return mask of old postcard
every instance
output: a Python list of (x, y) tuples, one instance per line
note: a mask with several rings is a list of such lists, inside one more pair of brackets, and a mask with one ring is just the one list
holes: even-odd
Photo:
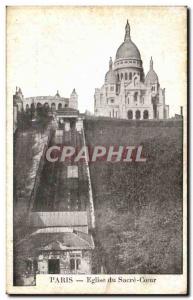
[(187, 294), (187, 7), (114, 6), (8, 6), (6, 13), (7, 95), (7, 294), (15, 294)]

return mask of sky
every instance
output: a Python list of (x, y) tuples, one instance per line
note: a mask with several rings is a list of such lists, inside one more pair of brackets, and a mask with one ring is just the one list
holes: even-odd
[(187, 54), (186, 37), (186, 10), (182, 7), (159, 7), (99, 6), (93, 7), (49, 6), (20, 7), (8, 7), (7, 14), (7, 96), (11, 98), (17, 86), (21, 87), (24, 97), (54, 95), (58, 89), (62, 97), (69, 97), (73, 89), (77, 89), (79, 109), (82, 113), (86, 110), (94, 112), (94, 89), (103, 86), (105, 74), (108, 70), (109, 58), (115, 59), (117, 49), (124, 40), (125, 25), (128, 18), (131, 29), (131, 37), (141, 53), (145, 75), (148, 71), (150, 58), (153, 57), (155, 71), (158, 75), (161, 87), (166, 89), (166, 102), (170, 107), (170, 116), (180, 112), (180, 105), (186, 106), (186, 84), (187, 80), (186, 61)]

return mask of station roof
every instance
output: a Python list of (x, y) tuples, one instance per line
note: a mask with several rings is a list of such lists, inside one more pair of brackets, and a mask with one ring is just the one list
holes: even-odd
[(31, 212), (29, 216), (29, 225), (32, 227), (36, 227), (40, 228), (47, 227), (67, 227), (88, 226), (87, 213), (86, 211), (61, 211), (55, 212)]

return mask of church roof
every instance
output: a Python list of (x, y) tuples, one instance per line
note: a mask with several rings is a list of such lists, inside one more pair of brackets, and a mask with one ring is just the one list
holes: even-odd
[(128, 58), (141, 60), (141, 56), (139, 51), (137, 47), (132, 41), (130, 35), (130, 26), (127, 19), (127, 23), (125, 29), (125, 39), (124, 41), (119, 47), (116, 54), (116, 59), (117, 59), (124, 58), (122, 59)]

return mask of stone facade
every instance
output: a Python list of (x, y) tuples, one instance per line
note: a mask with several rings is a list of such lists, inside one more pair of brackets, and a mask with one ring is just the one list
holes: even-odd
[(35, 284), (36, 274), (91, 274), (92, 270), (92, 252), (94, 248), (94, 243), (91, 235), (80, 231), (73, 230), (72, 228), (53, 227), (51, 228), (44, 228), (36, 231), (26, 238), (20, 241), (16, 247), (15, 268), (15, 272), (17, 280), (16, 284), (27, 285), (31, 285)]
[(116, 56), (114, 64), (111, 57), (109, 63), (109, 69), (105, 76), (105, 81), (102, 87), (95, 89), (95, 93), (94, 97), (95, 101), (94, 106), (94, 111), (96, 116), (104, 116), (113, 118), (132, 119), (167, 119), (169, 116), (169, 106), (165, 104), (165, 90), (160, 87), (158, 76), (154, 70), (152, 57), (150, 61), (150, 68), (146, 76), (144, 75), (143, 64), (140, 53), (138, 49), (131, 39), (130, 32), (130, 26), (128, 20), (125, 29), (125, 37), (124, 41), (117, 50)]
[(61, 97), (58, 91), (57, 92), (55, 96), (43, 96), (29, 97), (25, 98), (22, 93), (21, 88), (16, 87), (16, 91), (14, 95), (13, 96), (14, 105), (17, 107), (18, 111), (24, 110), (25, 111), (33, 107), (35, 109), (39, 107), (44, 106), (52, 110), (53, 111), (60, 110), (66, 108), (78, 109), (78, 96), (74, 88), (70, 96), (70, 98), (67, 98)]

